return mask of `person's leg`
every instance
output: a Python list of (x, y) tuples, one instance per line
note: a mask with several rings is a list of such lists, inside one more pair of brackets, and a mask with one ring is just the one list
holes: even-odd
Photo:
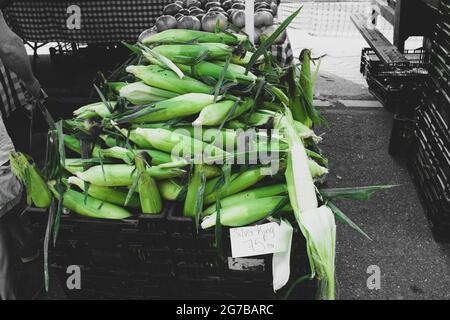
[(16, 289), (15, 282), (16, 278), (14, 272), (13, 262), (12, 243), (9, 231), (4, 219), (0, 218), (0, 299), (7, 300), (11, 300), (16, 299)]
[(20, 216), (25, 208), (24, 202), (22, 201), (9, 212), (6, 222), (10, 232), (11, 237), (13, 238), (18, 245), (20, 257), (23, 263), (25, 263), (33, 261), (39, 257), (39, 243), (33, 233), (22, 221)]

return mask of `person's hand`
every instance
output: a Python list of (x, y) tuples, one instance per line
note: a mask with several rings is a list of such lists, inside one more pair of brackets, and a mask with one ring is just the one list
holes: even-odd
[(31, 82), (25, 83), (27, 89), (31, 96), (37, 99), (43, 98), (42, 97), (42, 93), (41, 86), (39, 82), (36, 78), (33, 78)]

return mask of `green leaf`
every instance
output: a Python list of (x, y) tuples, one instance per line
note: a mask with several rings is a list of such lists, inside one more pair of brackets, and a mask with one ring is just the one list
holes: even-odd
[(62, 213), (63, 205), (64, 191), (65, 193), (66, 188), (62, 181), (60, 181), (56, 184), (55, 189), (57, 190), (58, 194), (58, 202), (56, 214), (54, 223), (53, 224), (53, 245), (55, 248), (56, 244), (57, 238), (59, 232), (60, 224), (60, 218)]
[(225, 64), (222, 70), (221, 71), (219, 78), (214, 89), (214, 102), (216, 101), (219, 94), (227, 71), (231, 60), (231, 54), (227, 59)]
[(195, 221), (197, 229), (197, 233), (199, 224), (200, 216), (203, 210), (203, 204), (204, 194), (206, 182), (206, 177), (203, 171), (203, 169), (200, 169), (200, 185), (195, 202)]
[(130, 44), (124, 41), (121, 41), (122, 44), (126, 47), (133, 53), (139, 55), (141, 54), (141, 50), (138, 46)]
[(281, 23), (279, 27), (266, 39), (261, 43), (256, 51), (252, 56), (246, 68), (246, 72), (249, 73), (248, 72), (253, 66), (259, 57), (259, 56), (263, 55), (276, 39), (288, 26), (294, 19), (299, 13), (303, 7), (301, 7), (293, 13)]
[(327, 199), (340, 200), (369, 200), (372, 195), (376, 192), (380, 190), (389, 189), (400, 185), (374, 185), (372, 186), (357, 187), (335, 188), (324, 188), (319, 190), (319, 191), (323, 198)]
[(331, 202), (329, 200), (326, 204), (331, 210), (335, 215), (338, 220), (347, 224), (367, 238), (369, 240), (373, 240), (357, 225), (347, 216), (336, 206)]
[(143, 50), (144, 54), (147, 58), (146, 54), (151, 56), (148, 58), (152, 58), (157, 60), (161, 66), (161, 67), (169, 69), (176, 73), (180, 79), (183, 79), (184, 75), (184, 73), (169, 59), (163, 55), (156, 52), (145, 46), (141, 44), (137, 45)]
[(51, 206), (50, 206), (47, 224), (44, 240), (44, 284), (46, 292), (48, 292), (49, 286), (49, 281), (48, 260), (48, 251), (50, 240), (51, 237), (54, 218), (56, 207), (56, 203), (55, 198), (52, 198)]
[(282, 299), (285, 300), (287, 300), (291, 294), (292, 292), (295, 288), (297, 286), (301, 283), (307, 280), (311, 280), (312, 279), (312, 275), (305, 275), (297, 278), (291, 285)]
[(125, 201), (124, 206), (127, 206), (133, 195), (138, 185), (138, 183), (142, 173), (140, 172), (138, 172), (130, 188)]
[(113, 111), (113, 109), (111, 105), (107, 100), (101, 91), (97, 86), (98, 85), (94, 84), (93, 85), (97, 93), (101, 99), (110, 112), (111, 114)]

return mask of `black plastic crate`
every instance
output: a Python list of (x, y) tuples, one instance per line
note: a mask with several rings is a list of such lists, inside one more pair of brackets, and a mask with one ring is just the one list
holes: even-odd
[(383, 104), (387, 110), (394, 111), (405, 106), (411, 106), (412, 109), (417, 105), (420, 99), (420, 92), (424, 82), (428, 74), (427, 65), (424, 61), (424, 49), (406, 50), (404, 54), (409, 61), (407, 64), (386, 65), (380, 60), (372, 49), (368, 48), (363, 48), (361, 56), (361, 60), (360, 71), (366, 78), (370, 92)]
[(97, 274), (85, 268), (81, 268), (81, 289), (69, 289), (66, 285), (68, 275), (64, 267), (52, 265), (50, 269), (52, 275), (54, 275), (59, 279), (67, 298), (72, 299), (92, 300), (115, 299), (137, 299), (141, 300), (146, 299), (170, 299), (173, 295), (173, 287), (171, 279), (164, 278), (156, 280), (153, 278), (135, 276), (132, 278), (126, 278), (119, 276), (101, 274)]
[[(274, 299), (279, 296), (273, 294), (272, 287), (272, 255), (265, 255), (243, 258), (232, 258), (228, 228), (223, 226), (222, 235), (222, 242), (223, 250), (221, 256), (215, 245), (214, 227), (210, 230), (197, 230), (193, 219), (181, 216), (182, 209), (174, 205), (168, 213), (168, 219), (170, 227), (170, 245), (173, 251), (173, 258), (175, 266), (176, 280), (180, 287), (180, 298), (194, 298), (201, 299), (205, 297), (232, 298), (241, 298)], [(295, 229), (292, 243), (291, 262), (292, 279), (309, 273), (309, 265), (306, 250), (305, 240), (298, 229)], [(298, 292), (304, 296), (313, 297), (316, 288), (310, 284)], [(246, 297), (246, 292), (252, 295)], [(186, 290), (182, 290), (184, 285)]]
[(429, 77), (427, 80), (424, 92), (425, 97), (426, 101), (433, 104), (439, 112), (446, 124), (450, 126), (450, 95), (444, 90), (439, 82), (433, 78)]

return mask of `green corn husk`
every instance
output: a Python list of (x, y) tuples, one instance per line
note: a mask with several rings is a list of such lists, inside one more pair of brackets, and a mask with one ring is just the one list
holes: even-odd
[(193, 78), (186, 76), (184, 76), (182, 80), (174, 71), (164, 69), (156, 65), (143, 66), (139, 65), (140, 66), (128, 66), (126, 69), (127, 72), (131, 73), (148, 85), (181, 94), (190, 93), (201, 93), (208, 94), (214, 90), (207, 85)]
[[(177, 66), (181, 71), (193, 77), (211, 77), (217, 80), (220, 79), (222, 73), (224, 69), (222, 66), (207, 61), (203, 61), (193, 66), (178, 63)], [(247, 75), (227, 69), (223, 78), (229, 81), (241, 83), (246, 84), (254, 83), (257, 79), (255, 75), (249, 72)]]
[(83, 164), (81, 163), (81, 159), (67, 158), (65, 160), (64, 169), (65, 169), (69, 172), (74, 175), (78, 172), (83, 172), (84, 170)]
[[(272, 196), (274, 197), (269, 197), (247, 200), (246, 202), (221, 208), (220, 213), (220, 221), (221, 225), (232, 227), (239, 227), (249, 225), (265, 218), (276, 208), (280, 202), (284, 200), (284, 196)], [(201, 224), (202, 229), (207, 229), (216, 225), (216, 211), (210, 215), (204, 218)], [(286, 206), (281, 211), (289, 211), (291, 210), (290, 206)]]
[[(106, 118), (111, 116), (111, 112), (104, 102), (97, 102), (79, 108), (73, 112), (73, 116), (74, 115), (76, 119), (89, 119), (95, 117), (97, 117)], [(108, 102), (110, 106), (113, 110), (117, 102), (115, 101), (110, 101)]]
[[(235, 147), (237, 140), (237, 135), (236, 131), (224, 129), (220, 130), (216, 128), (212, 127), (206, 128), (194, 127), (191, 125), (189, 126), (178, 126), (174, 129), (180, 129), (177, 132), (184, 135), (201, 140), (204, 142), (212, 144), (224, 150), (228, 150)], [(145, 125), (140, 127), (145, 127)]]
[[(232, 63), (243, 66), (247, 66), (250, 61), (250, 60), (254, 53), (247, 51), (244, 57), (233, 55), (231, 61)], [(256, 62), (258, 64), (263, 62), (264, 60), (264, 56), (262, 55), (260, 56), (259, 56)]]
[[(70, 135), (64, 135), (63, 139), (64, 141), (65, 146), (69, 149), (79, 154), (81, 154), (81, 147), (80, 140)], [(97, 145), (95, 145), (92, 151), (92, 155), (96, 157), (99, 155), (99, 151), (102, 149)]]
[[(93, 185), (95, 184), (90, 184), (87, 189), (87, 193), (94, 198), (114, 204), (125, 207), (125, 203), (127, 196), (127, 192), (120, 190), (108, 187)], [(77, 186), (80, 190), (85, 191), (85, 182), (82, 180), (74, 176), (68, 178), (68, 183)], [(131, 199), (128, 202), (127, 206), (133, 208), (140, 208), (140, 203), (138, 195), (132, 195)]]
[(81, 149), (80, 142), (78, 139), (70, 135), (64, 135), (63, 139), (64, 141), (65, 146), (69, 149), (79, 154), (81, 153)]
[(150, 143), (153, 148), (169, 153), (175, 152), (177, 156), (187, 157), (186, 156), (192, 157), (195, 155), (199, 155), (203, 152), (210, 156), (226, 156), (227, 152), (210, 144), (204, 143), (204, 142), (179, 133), (164, 129), (153, 129), (149, 128), (143, 129), (139, 128), (135, 130), (136, 134), (141, 136), (146, 139), (148, 143)]
[(204, 204), (210, 204), (215, 202), (218, 194), (222, 198), (232, 195), (241, 191), (245, 190), (260, 181), (266, 176), (261, 173), (261, 168), (256, 169), (252, 169), (244, 172), (240, 174), (234, 179), (229, 182), (228, 186), (219, 188), (219, 189), (212, 193), (208, 194), (205, 188), (205, 193)]
[[(305, 49), (300, 56), (303, 56), (302, 67), (301, 67), (299, 83), (301, 88), (302, 88), (302, 92), (307, 103), (312, 106), (313, 104), (314, 82), (311, 72), (311, 54), (310, 50)], [(312, 124), (312, 119), (308, 117), (302, 117), (302, 119), (294, 119), (304, 123), (307, 127), (311, 128)], [(306, 110), (307, 106), (305, 105), (301, 107), (302, 110)], [(302, 105), (306, 103), (302, 100), (300, 100)]]
[[(106, 202), (97, 199), (90, 196), (85, 196), (84, 194), (71, 189), (68, 189), (63, 195), (63, 206), (68, 209), (72, 210), (72, 211), (81, 215), (93, 218), (110, 219), (124, 219), (130, 217), (132, 214), (123, 208), (119, 206)], [(59, 197), (58, 192), (54, 189), (53, 182), (49, 182), (49, 186), (55, 197)]]
[(166, 179), (168, 180), (163, 180), (158, 182), (158, 186), (161, 196), (164, 200), (173, 201), (179, 200), (178, 199), (180, 195), (183, 191), (183, 187), (174, 179)]
[(236, 45), (246, 40), (247, 37), (239, 34), (219, 33), (212, 33), (200, 31), (193, 30), (179, 29), (170, 29), (161, 32), (144, 37), (141, 41), (145, 45), (158, 43), (165, 44), (172, 44), (195, 43), (224, 43), (230, 45)]
[[(235, 102), (230, 100), (226, 100), (210, 105), (202, 109), (198, 117), (192, 124), (194, 126), (216, 126), (220, 125), (224, 121), (225, 121), (230, 111), (234, 107)], [(237, 117), (250, 109), (254, 104), (254, 99), (246, 99), (241, 103), (239, 103), (230, 119), (230, 120)]]
[[(245, 79), (251, 79), (251, 82), (255, 82), (257, 79), (257, 78), (254, 74), (250, 72), (246, 72), (246, 68), (240, 65), (229, 63), (227, 69), (231, 72), (237, 75), (247, 75), (249, 78), (246, 77)], [(214, 61), (211, 63), (213, 63), (223, 68), (224, 66), (225, 68), (226, 62), (224, 61)]]
[(209, 179), (217, 177), (222, 175), (222, 170), (218, 167), (216, 166), (203, 164), (202, 169), (206, 179)]
[(284, 130), (290, 146), (290, 151), (285, 175), (288, 188), (290, 202), (294, 212), (295, 217), (307, 243), (307, 250), (312, 276), (317, 275), (319, 282), (319, 288), (318, 293), (321, 299), (335, 299), (335, 250), (336, 228), (334, 217), (330, 209), (324, 206), (318, 209), (318, 203), (316, 191), (308, 165), (307, 156), (302, 142), (295, 131), (293, 117), (287, 109), (286, 114), (281, 120), (278, 125), (280, 129)]
[[(101, 166), (102, 165), (92, 167), (83, 172), (77, 172), (76, 176), (82, 180), (96, 185), (113, 187), (126, 186), (130, 186), (135, 178), (137, 173), (135, 167), (133, 166), (122, 164), (108, 164)], [(185, 170), (177, 168), (165, 168), (151, 167), (146, 170), (151, 176), (158, 180), (177, 177), (185, 174)]]
[[(196, 114), (200, 112), (204, 108), (214, 102), (214, 96), (200, 93), (190, 93), (182, 95), (173, 98), (158, 102), (154, 106), (150, 106), (143, 110), (138, 111), (137, 114), (145, 113), (148, 109), (148, 113), (141, 116), (137, 116), (133, 115), (125, 117), (125, 119), (130, 119), (129, 121), (133, 123), (159, 122)], [(118, 121), (124, 121), (123, 119)]]
[(154, 149), (150, 143), (142, 136), (137, 134), (135, 131), (136, 130), (131, 130), (129, 133), (127, 129), (120, 129), (121, 133), (125, 136), (129, 138), (129, 140), (133, 142), (138, 148), (145, 149)]
[[(215, 191), (217, 183), (223, 178), (221, 177), (217, 177), (207, 181), (205, 186), (205, 190), (204, 194), (207, 195), (211, 194)], [(239, 173), (232, 173), (229, 179), (230, 182), (237, 178), (239, 175)]]
[[(240, 204), (245, 203), (249, 200), (251, 200), (263, 198), (280, 195), (280, 194), (287, 193), (287, 186), (284, 184), (275, 184), (252, 189), (244, 191), (222, 199), (220, 201), (221, 208), (227, 207)], [(215, 212), (217, 208), (215, 204), (209, 207), (203, 211), (202, 215), (204, 216), (209, 215)]]
[(312, 160), (308, 160), (308, 165), (310, 173), (313, 178), (318, 177), (320, 177), (328, 173), (329, 172), (327, 168), (321, 166), (314, 161)]
[(139, 195), (142, 213), (147, 214), (157, 214), (161, 212), (162, 208), (162, 202), (158, 187), (155, 181), (147, 170), (147, 165), (145, 161), (146, 156), (145, 153), (141, 153), (136, 156), (135, 161), (137, 170), (140, 175), (139, 179), (138, 184)]
[(28, 204), (32, 203), (39, 208), (46, 208), (50, 207), (52, 196), (50, 191), (35, 164), (31, 164), (26, 156), (19, 152), (10, 152), (9, 157), (12, 173), (20, 180), (25, 187), (27, 194), (27, 200)]
[(126, 82), (107, 82), (107, 86), (115, 93), (117, 94), (119, 93), (121, 88), (129, 84)]
[(233, 49), (229, 46), (225, 44), (217, 43), (201, 43), (203, 44), (189, 45), (162, 45), (152, 48), (153, 51), (166, 57), (176, 63), (188, 64), (192, 64), (203, 58), (210, 60), (217, 59), (225, 59), (232, 53)]
[[(202, 211), (203, 203), (202, 199), (197, 199), (199, 195), (199, 190), (202, 184), (203, 167), (202, 163), (194, 166), (194, 171), (189, 180), (183, 211), (183, 215), (189, 217), (196, 217), (197, 210)], [(198, 200), (200, 200), (201, 204), (197, 204)]]
[(126, 99), (133, 104), (138, 105), (148, 104), (160, 101), (178, 96), (178, 94), (165, 90), (149, 86), (141, 82), (137, 82), (135, 83), (127, 84), (120, 89), (119, 94), (122, 97)]

